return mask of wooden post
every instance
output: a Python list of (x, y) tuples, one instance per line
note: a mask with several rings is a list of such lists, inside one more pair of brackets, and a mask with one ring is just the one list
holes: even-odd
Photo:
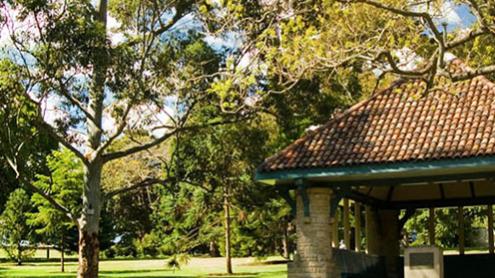
[(339, 224), (339, 218), (340, 214), (338, 208), (335, 213), (334, 220), (333, 224), (331, 228), (332, 238), (332, 247), (335, 248), (339, 248), (339, 236), (338, 232)]
[(350, 218), (349, 203), (349, 199), (345, 198), (344, 201), (343, 206), (344, 204), (344, 215), (343, 219), (344, 223), (344, 243), (347, 250), (349, 250), (350, 246)]
[(463, 208), (464, 207), (460, 206), (458, 208), (458, 226), (459, 246), (459, 253), (460, 255), (464, 255), (465, 251), (465, 246), (464, 227), (464, 221)]
[(488, 246), (489, 252), (490, 254), (494, 254), (494, 243), (493, 224), (493, 209), (492, 204), (491, 204), (487, 206), (488, 225)]
[(429, 244), (432, 246), (436, 245), (435, 244), (435, 208), (430, 208), (429, 211)]
[(355, 250), (356, 252), (360, 252), (361, 250), (361, 207), (360, 203), (356, 202), (354, 204), (355, 230)]

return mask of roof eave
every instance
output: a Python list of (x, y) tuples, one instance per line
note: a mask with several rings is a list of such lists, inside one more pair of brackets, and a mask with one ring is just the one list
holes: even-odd
[(324, 168), (295, 169), (266, 172), (257, 170), (255, 179), (259, 182), (272, 185), (279, 183), (281, 181), (288, 182), (300, 179), (326, 181), (333, 182), (362, 181), (381, 180), (391, 178), (425, 177), (425, 180), (432, 176), (460, 174), (466, 174), (485, 173), (493, 171), (495, 177), (495, 156), (484, 156), (479, 157), (448, 159), (429, 161), (418, 161), (394, 163), (386, 163)]

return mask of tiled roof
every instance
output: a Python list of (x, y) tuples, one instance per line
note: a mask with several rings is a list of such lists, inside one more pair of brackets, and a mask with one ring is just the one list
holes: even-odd
[(482, 75), (470, 80), (454, 83), (447, 83), (440, 88), (432, 91), (425, 96), (421, 96), (425, 85), (420, 81), (400, 81), (389, 88), (354, 106), (316, 130), (297, 140), (277, 154), (267, 159), (259, 168), (260, 173), (281, 170), (340, 167), (353, 165), (376, 164), (417, 161), (426, 161), (495, 155), (495, 85)]

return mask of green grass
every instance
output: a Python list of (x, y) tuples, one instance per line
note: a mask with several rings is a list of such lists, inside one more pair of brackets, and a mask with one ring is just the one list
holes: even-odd
[[(33, 258), (38, 259), (45, 259), (47, 256), (47, 251), (43, 249), (38, 249), (34, 251), (34, 255)], [(50, 249), (50, 258), (53, 259), (59, 259), (60, 257), (60, 252), (54, 249)], [(0, 259), (5, 259), (8, 257), (6, 251), (0, 248)], [(65, 258), (77, 258), (77, 253), (73, 252), (71, 254), (65, 253)]]
[[(188, 265), (179, 270), (175, 271), (167, 268), (165, 260), (110, 260), (100, 262), (100, 277), (208, 277), (215, 277), (274, 278), (283, 278), (287, 277), (287, 268), (285, 263), (273, 263), (278, 258), (271, 258), (267, 261), (259, 262), (252, 258), (237, 258), (233, 260), (233, 264), (235, 275), (227, 275), (223, 274), (225, 270), (225, 263), (223, 258), (192, 258)], [(74, 277), (77, 269), (77, 262), (72, 262), (66, 263), (66, 273), (60, 273), (60, 264), (52, 262), (42, 262), (40, 263), (26, 263), (22, 266), (17, 266), (11, 263), (6, 263), (0, 264), (0, 277)]]

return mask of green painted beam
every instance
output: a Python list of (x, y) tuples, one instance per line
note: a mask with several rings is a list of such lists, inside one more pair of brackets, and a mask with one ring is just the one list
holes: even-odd
[(268, 184), (276, 184), (282, 182), (291, 182), (298, 179), (303, 179), (318, 182), (353, 183), (358, 182), (365, 185), (369, 182), (392, 179), (401, 179), (406, 183), (408, 179), (429, 181), (429, 177), (437, 177), (459, 175), (457, 176), (467, 175), (473, 177), (480, 175), (495, 173), (495, 156), (487, 156), (485, 157), (465, 158), (428, 161), (420, 161), (396, 163), (390, 163), (359, 165), (343, 167), (316, 168), (310, 169), (298, 169), (267, 172), (262, 172), (258, 170), (255, 177), (257, 181)]
[[(334, 187), (336, 186), (341, 187), (364, 186), (389, 186), (413, 184), (428, 183), (440, 183), (448, 181), (470, 181), (480, 179), (495, 179), (495, 171), (488, 171), (490, 172), (474, 173), (452, 174), (443, 174), (427, 176), (401, 177), (403, 178), (388, 177), (377, 179), (358, 180), (346, 181), (314, 181), (310, 183), (312, 186), (319, 187)], [(287, 187), (287, 184), (280, 184), (281, 187)]]
[(385, 209), (410, 209), (417, 208), (448, 207), (467, 206), (471, 206), (488, 205), (495, 204), (495, 196), (484, 196), (486, 197), (464, 198), (440, 199), (427, 200), (405, 201), (397, 201), (386, 203), (382, 203), (378, 206)]

